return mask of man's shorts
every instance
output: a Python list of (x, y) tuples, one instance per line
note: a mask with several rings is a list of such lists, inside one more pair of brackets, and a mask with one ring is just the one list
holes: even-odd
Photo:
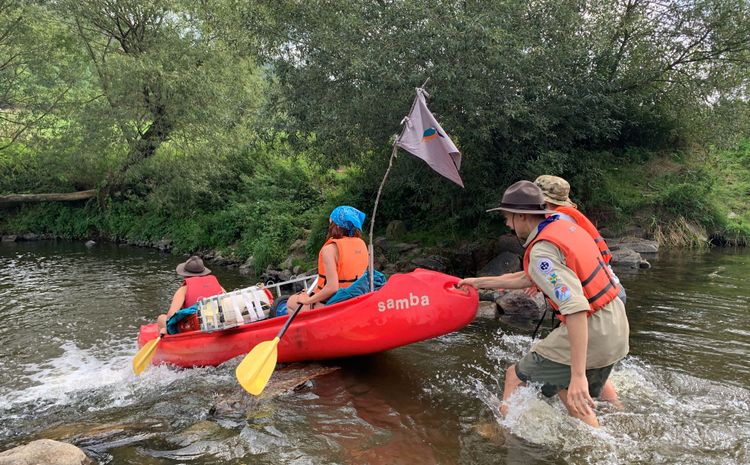
[[(548, 359), (534, 352), (530, 352), (515, 365), (516, 376), (524, 382), (542, 383), (541, 391), (546, 397), (551, 397), (569, 386), (571, 374), (571, 367)], [(605, 367), (586, 370), (586, 375), (589, 385), (589, 396), (598, 397), (601, 393), (602, 389), (610, 374), (614, 365), (610, 365)]]

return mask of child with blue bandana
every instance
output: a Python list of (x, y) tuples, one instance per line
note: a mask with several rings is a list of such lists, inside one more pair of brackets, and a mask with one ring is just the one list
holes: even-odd
[(322, 306), (340, 289), (346, 288), (366, 273), (369, 263), (369, 256), (366, 243), (362, 240), (361, 231), (366, 215), (354, 207), (348, 206), (339, 206), (332, 211), (329, 217), (329, 225), (325, 243), (319, 252), (318, 263), (318, 283), (312, 295), (307, 295), (303, 292), (290, 296), (286, 307), (293, 311), (299, 304), (305, 310)]

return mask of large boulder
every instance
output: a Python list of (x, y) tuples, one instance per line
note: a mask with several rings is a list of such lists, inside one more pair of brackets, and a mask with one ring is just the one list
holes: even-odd
[(510, 252), (519, 255), (523, 255), (524, 249), (522, 244), (516, 235), (511, 233), (503, 235), (497, 238), (492, 242), (492, 246), (496, 254), (503, 252)]
[(446, 258), (438, 255), (432, 255), (425, 257), (420, 257), (414, 258), (411, 262), (412, 265), (417, 268), (422, 268), (436, 271), (440, 272), (444, 272), (447, 270), (449, 262)]
[(88, 465), (93, 463), (85, 454), (82, 450), (70, 444), (48, 439), (41, 439), (0, 453), (0, 465)]
[(641, 262), (645, 261), (638, 252), (628, 248), (620, 248), (622, 249), (612, 250), (612, 259), (610, 263), (613, 267), (618, 267), (636, 269), (641, 267)]
[(538, 293), (533, 297), (528, 296), (523, 290), (514, 290), (506, 293), (496, 301), (502, 314), (505, 315), (539, 320), (544, 310), (544, 299), (542, 293)]
[(390, 240), (395, 240), (399, 239), (405, 235), (407, 231), (406, 226), (404, 222), (399, 220), (394, 220), (389, 223), (386, 228), (386, 238)]
[(502, 252), (488, 263), (479, 271), (478, 276), (497, 276), (508, 273), (516, 272), (522, 269), (520, 257), (516, 254), (511, 252)]
[(504, 253), (509, 253), (518, 256), (522, 256), (525, 251), (515, 235), (507, 234), (496, 238), (488, 242), (478, 242), (465, 245), (463, 253), (471, 257), (471, 269), (467, 267), (463, 270), (471, 274), (475, 274), (477, 270), (481, 270), (491, 262)]
[(607, 243), (611, 250), (629, 249), (640, 254), (656, 254), (659, 250), (659, 245), (657, 241), (632, 237), (608, 240)]

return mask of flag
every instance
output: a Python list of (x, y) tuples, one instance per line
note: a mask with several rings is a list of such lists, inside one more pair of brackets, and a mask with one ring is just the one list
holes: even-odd
[(404, 120), (406, 124), (402, 133), (396, 142), (396, 145), (425, 161), (433, 170), (464, 188), (459, 172), (461, 161), (461, 154), (450, 138), (443, 130), (426, 105), (424, 89), (417, 88), (417, 95), (411, 112)]

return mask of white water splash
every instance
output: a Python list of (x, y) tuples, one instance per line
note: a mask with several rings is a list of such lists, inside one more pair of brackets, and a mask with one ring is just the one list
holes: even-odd
[(438, 387), (452, 389), (464, 395), (476, 396), (486, 407), (498, 425), (519, 438), (552, 451), (567, 463), (605, 465), (627, 463), (702, 464), (750, 464), (750, 389), (724, 385), (661, 367), (654, 367), (635, 357), (629, 357), (617, 364), (611, 376), (624, 407), (621, 411), (606, 403), (597, 401), (597, 413), (602, 427), (596, 430), (569, 416), (559, 398), (546, 399), (542, 396), (538, 386), (531, 385), (519, 388), (508, 401), (509, 413), (503, 418), (499, 410), (505, 368), (518, 359), (528, 350), (531, 338), (498, 332), (496, 339), (485, 350), (495, 369), (464, 365), (472, 372), (467, 376), (452, 376), (443, 372), (435, 381), (439, 384), (425, 387), (431, 394), (439, 393)]
[(217, 371), (211, 368), (188, 370), (180, 370), (165, 366), (151, 366), (139, 376), (135, 376), (131, 367), (132, 359), (137, 350), (131, 341), (108, 344), (105, 351), (96, 348), (81, 349), (75, 343), (67, 342), (61, 346), (62, 354), (41, 364), (30, 364), (24, 368), (25, 374), (24, 384), (32, 386), (24, 389), (5, 393), (0, 399), (0, 412), (7, 412), (24, 405), (33, 405), (36, 412), (42, 412), (54, 406), (61, 406), (75, 404), (87, 404), (87, 410), (93, 411), (130, 405), (137, 402), (150, 392), (163, 392), (165, 387), (180, 379), (205, 376), (206, 372)]

